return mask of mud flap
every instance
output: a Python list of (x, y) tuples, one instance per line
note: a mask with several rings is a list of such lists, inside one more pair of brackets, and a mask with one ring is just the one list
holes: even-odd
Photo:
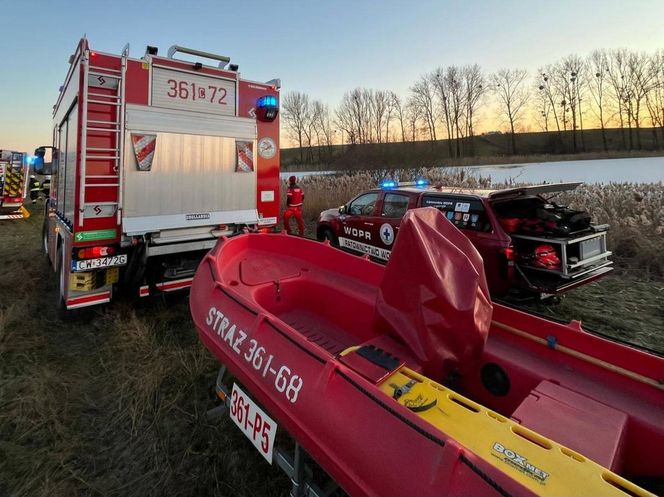
[(142, 243), (135, 247), (132, 254), (129, 258), (129, 263), (125, 269), (122, 284), (128, 295), (136, 295), (143, 279), (147, 261), (147, 251), (145, 243)]

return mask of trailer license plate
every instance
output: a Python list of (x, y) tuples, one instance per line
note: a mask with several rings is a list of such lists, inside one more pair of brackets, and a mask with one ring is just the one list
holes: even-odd
[(125, 254), (115, 256), (102, 258), (74, 261), (72, 261), (72, 271), (85, 271), (93, 269), (105, 268), (109, 267), (122, 266), (127, 264), (127, 255)]
[(243, 390), (236, 384), (234, 384), (231, 395), (230, 417), (234, 422), (243, 432), (265, 459), (272, 465), (272, 457), (274, 441), (276, 436), (277, 425), (261, 408), (257, 406)]

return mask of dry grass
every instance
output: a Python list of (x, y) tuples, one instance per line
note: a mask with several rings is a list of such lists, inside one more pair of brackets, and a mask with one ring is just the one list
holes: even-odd
[(68, 496), (83, 495), (126, 496), (280, 495), (286, 493), (288, 483), (282, 474), (266, 463), (228, 418), (211, 425), (205, 418), (205, 412), (215, 404), (209, 392), (219, 365), (198, 341), (184, 296), (166, 301), (151, 301), (139, 306), (120, 301), (111, 308), (93, 311), (76, 323), (64, 324), (56, 321), (54, 308), (55, 278), (47, 272), (47, 264), (39, 255), (40, 216), (37, 211), (29, 220), (0, 225), (3, 234), (0, 244), (0, 444), (0, 495), (31, 495)]
[(558, 306), (547, 303), (535, 303), (525, 304), (526, 308), (551, 318), (567, 321), (574, 319), (582, 321), (585, 328), (630, 343), (634, 343), (664, 354), (664, 281), (655, 279), (645, 280), (629, 275), (622, 276), (610, 276), (599, 281), (579, 288), (568, 294)]
[[(199, 342), (184, 298), (135, 304), (119, 301), (105, 309), (96, 309), (76, 323), (65, 324), (56, 320), (54, 307), (55, 279), (40, 254), (41, 215), (36, 211), (28, 221), (3, 222), (0, 226), (0, 468), (0, 495), (98, 496), (172, 496), (285, 495), (290, 485), (284, 475), (265, 461), (228, 418), (212, 424), (205, 420), (205, 411), (213, 405), (210, 392), (218, 364)], [(578, 291), (557, 308), (536, 307), (552, 316), (581, 318), (608, 333), (664, 350), (664, 312), (661, 305), (664, 283), (646, 282), (627, 274), (622, 278), (610, 278)], [(306, 180), (308, 218), (313, 220), (321, 208), (340, 204), (355, 193), (375, 185), (376, 175), (365, 174), (343, 179), (342, 185), (323, 178)], [(642, 187), (644, 215), (654, 224), (650, 209), (657, 213), (657, 203), (646, 188)], [(480, 180), (460, 176), (455, 178), (468, 184)], [(635, 221), (639, 230), (647, 225)]]

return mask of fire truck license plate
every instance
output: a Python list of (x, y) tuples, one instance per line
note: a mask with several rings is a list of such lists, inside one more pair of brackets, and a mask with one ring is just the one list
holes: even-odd
[(118, 266), (122, 266), (127, 264), (127, 255), (125, 254), (115, 256), (86, 260), (72, 261), (72, 271), (85, 271), (93, 269), (104, 268)]
[(265, 459), (271, 464), (274, 441), (276, 436), (277, 425), (261, 408), (257, 406), (241, 388), (234, 383), (231, 395), (230, 417), (234, 422), (243, 432)]

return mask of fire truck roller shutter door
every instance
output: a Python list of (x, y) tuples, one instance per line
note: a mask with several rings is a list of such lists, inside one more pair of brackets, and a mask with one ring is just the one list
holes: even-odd
[[(203, 114), (197, 112), (128, 105), (126, 127), (124, 203), (123, 232), (128, 233), (139, 233), (147, 229), (157, 230), (235, 223), (254, 224), (258, 222), (256, 191), (257, 171), (236, 173), (236, 140), (253, 141), (255, 151), (256, 127), (254, 119)], [(130, 141), (132, 132), (157, 135), (151, 171), (139, 171)], [(170, 195), (159, 194), (168, 191)]]

